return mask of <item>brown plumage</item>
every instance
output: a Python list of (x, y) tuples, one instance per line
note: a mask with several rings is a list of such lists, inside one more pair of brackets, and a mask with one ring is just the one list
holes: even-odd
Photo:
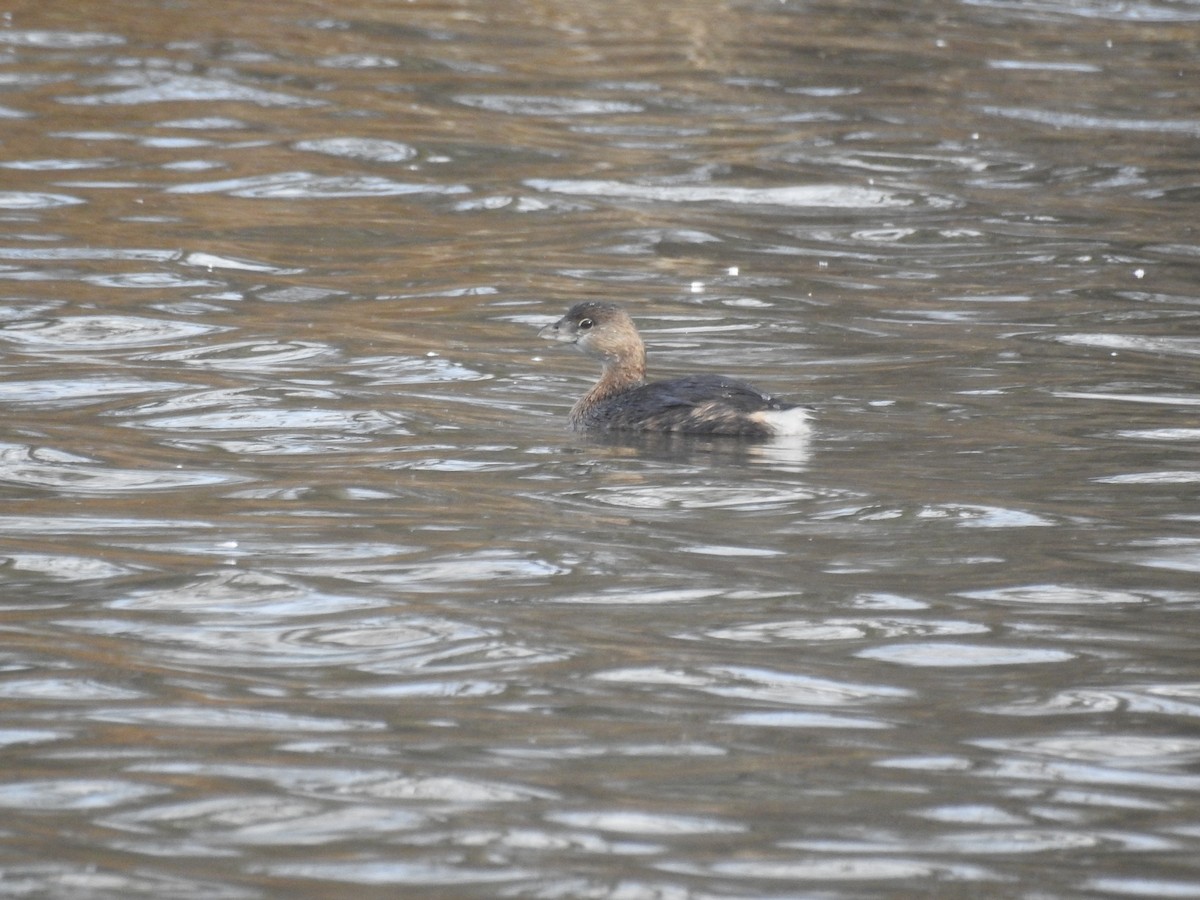
[(575, 404), (570, 413), (570, 425), (579, 430), (663, 431), (762, 438), (780, 434), (799, 434), (807, 429), (807, 411), (765, 394), (745, 382), (717, 375), (695, 375), (667, 381), (645, 382), (645, 346), (631, 318), (619, 305), (587, 300), (573, 306), (560, 320), (538, 332), (543, 338), (570, 343), (602, 362), (602, 373), (596, 384)]

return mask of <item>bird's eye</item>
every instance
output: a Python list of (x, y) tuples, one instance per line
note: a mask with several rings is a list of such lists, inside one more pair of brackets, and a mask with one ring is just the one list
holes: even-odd
[(593, 327), (594, 323), (592, 319), (588, 318), (584, 318), (579, 321), (577, 328), (584, 331), (589, 330)]

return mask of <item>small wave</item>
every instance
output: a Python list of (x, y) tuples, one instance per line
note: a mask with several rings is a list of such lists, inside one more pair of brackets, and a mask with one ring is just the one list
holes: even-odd
[(463, 184), (413, 183), (399, 182), (376, 176), (319, 176), (308, 172), (297, 171), (202, 183), (176, 185), (166, 189), (168, 193), (189, 194), (222, 193), (235, 197), (254, 199), (275, 199), (304, 200), (399, 196), (417, 194), (459, 194), (468, 192), (469, 188)]
[(963, 668), (1041, 664), (1063, 662), (1074, 658), (1075, 654), (1064, 651), (1043, 648), (1005, 647), (934, 642), (919, 642), (876, 647), (860, 651), (856, 656), (916, 667), (938, 667)]
[(409, 145), (388, 140), (352, 137), (342, 137), (301, 141), (293, 144), (294, 149), (353, 159), (375, 162), (403, 162), (411, 160), (417, 155), (417, 151)]
[(167, 362), (178, 362), (191, 366), (242, 371), (263, 371), (289, 366), (304, 367), (313, 359), (333, 352), (332, 348), (320, 343), (301, 341), (280, 342), (240, 341), (148, 354), (145, 359)]
[(65, 778), (61, 779), (19, 781), (0, 785), (0, 808), (32, 810), (90, 810), (108, 808), (167, 793), (169, 789), (141, 784), (121, 779), (104, 779)]
[(97, 351), (176, 342), (215, 332), (228, 331), (225, 327), (142, 317), (97, 315), (72, 317), (43, 322), (20, 323), (0, 330), (0, 339), (17, 343), (31, 350), (78, 350)]
[(118, 46), (125, 44), (125, 39), (119, 35), (97, 32), (79, 32), (48, 30), (15, 30), (5, 29), (0, 31), (0, 45), (4, 45), (44, 49), (67, 50), (91, 49)]
[(1074, 333), (1055, 336), (1053, 340), (1065, 344), (1114, 350), (1194, 357), (1200, 355), (1200, 338), (1129, 335), (1106, 333)]
[(148, 71), (144, 72), (125, 72), (105, 79), (102, 84), (124, 88), (109, 93), (63, 97), (58, 100), (66, 104), (90, 106), (119, 105), (135, 105), (164, 102), (218, 102), (222, 101), (245, 102), (264, 107), (302, 108), (326, 105), (324, 101), (300, 97), (280, 92), (264, 90), (217, 78)]
[(862, 186), (832, 184), (773, 187), (746, 187), (703, 184), (642, 185), (606, 180), (575, 180), (529, 179), (524, 183), (534, 190), (580, 196), (676, 203), (710, 202), (791, 208), (871, 209), (923, 206), (944, 208), (955, 205), (955, 201), (930, 195), (908, 194)]
[(53, 407), (69, 407), (107, 401), (118, 396), (150, 393), (184, 388), (184, 384), (172, 382), (157, 382), (138, 379), (107, 376), (85, 377), (77, 378), (0, 382), (0, 401), (6, 403)]
[(1017, 107), (989, 107), (980, 108), (981, 113), (1002, 118), (1013, 119), (1052, 126), (1057, 129), (1073, 129), (1134, 132), (1139, 133), (1161, 133), (1200, 136), (1200, 124), (1193, 120), (1143, 119), (1105, 116)]
[(16, 191), (0, 191), (0, 209), (18, 210), (47, 209), (85, 203), (84, 199), (62, 194)]
[(109, 466), (97, 461), (51, 450), (36, 449), (23, 445), (0, 445), (0, 483), (50, 490), (63, 495), (82, 494), (118, 494), (173, 490), (245, 481), (244, 477), (226, 473), (176, 470), (128, 469)]
[(562, 116), (603, 115), (642, 112), (643, 106), (622, 101), (608, 101), (586, 98), (509, 95), (489, 95), (463, 94), (454, 98), (458, 103), (475, 108), (504, 113), (529, 116)]

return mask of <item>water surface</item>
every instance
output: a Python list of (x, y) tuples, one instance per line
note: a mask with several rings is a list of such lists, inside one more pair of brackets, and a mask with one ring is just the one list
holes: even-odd
[[(0, 580), (1, 895), (63, 897), (429, 896), (574, 898), (1199, 897), (1200, 674), (1194, 637), (1200, 596), (1200, 351), (1196, 167), (1199, 6), (1191, 2), (677, 3), (280, 3), (19, 5), (0, 22)], [(597, 296), (627, 304), (645, 332), (654, 374), (725, 371), (815, 407), (811, 440), (767, 445), (696, 439), (595, 440), (565, 430), (566, 411), (595, 374), (589, 360), (535, 337), (572, 302)]]

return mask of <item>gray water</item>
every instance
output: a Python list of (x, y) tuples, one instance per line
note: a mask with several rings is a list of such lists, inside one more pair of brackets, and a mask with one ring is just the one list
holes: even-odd
[[(1200, 673), (1196, 640), (1200, 585), (1200, 4), (1193, 2), (617, 2), (83, 2), (10, 5), (0, 21), (0, 710), (0, 896), (73, 898), (452, 897), (507, 898), (1200, 897)], [(697, 439), (600, 441), (569, 433), (565, 413), (596, 374), (592, 361), (535, 335), (574, 301), (598, 296), (628, 305), (648, 340), (653, 375), (724, 371), (814, 407), (811, 439), (763, 445)]]

